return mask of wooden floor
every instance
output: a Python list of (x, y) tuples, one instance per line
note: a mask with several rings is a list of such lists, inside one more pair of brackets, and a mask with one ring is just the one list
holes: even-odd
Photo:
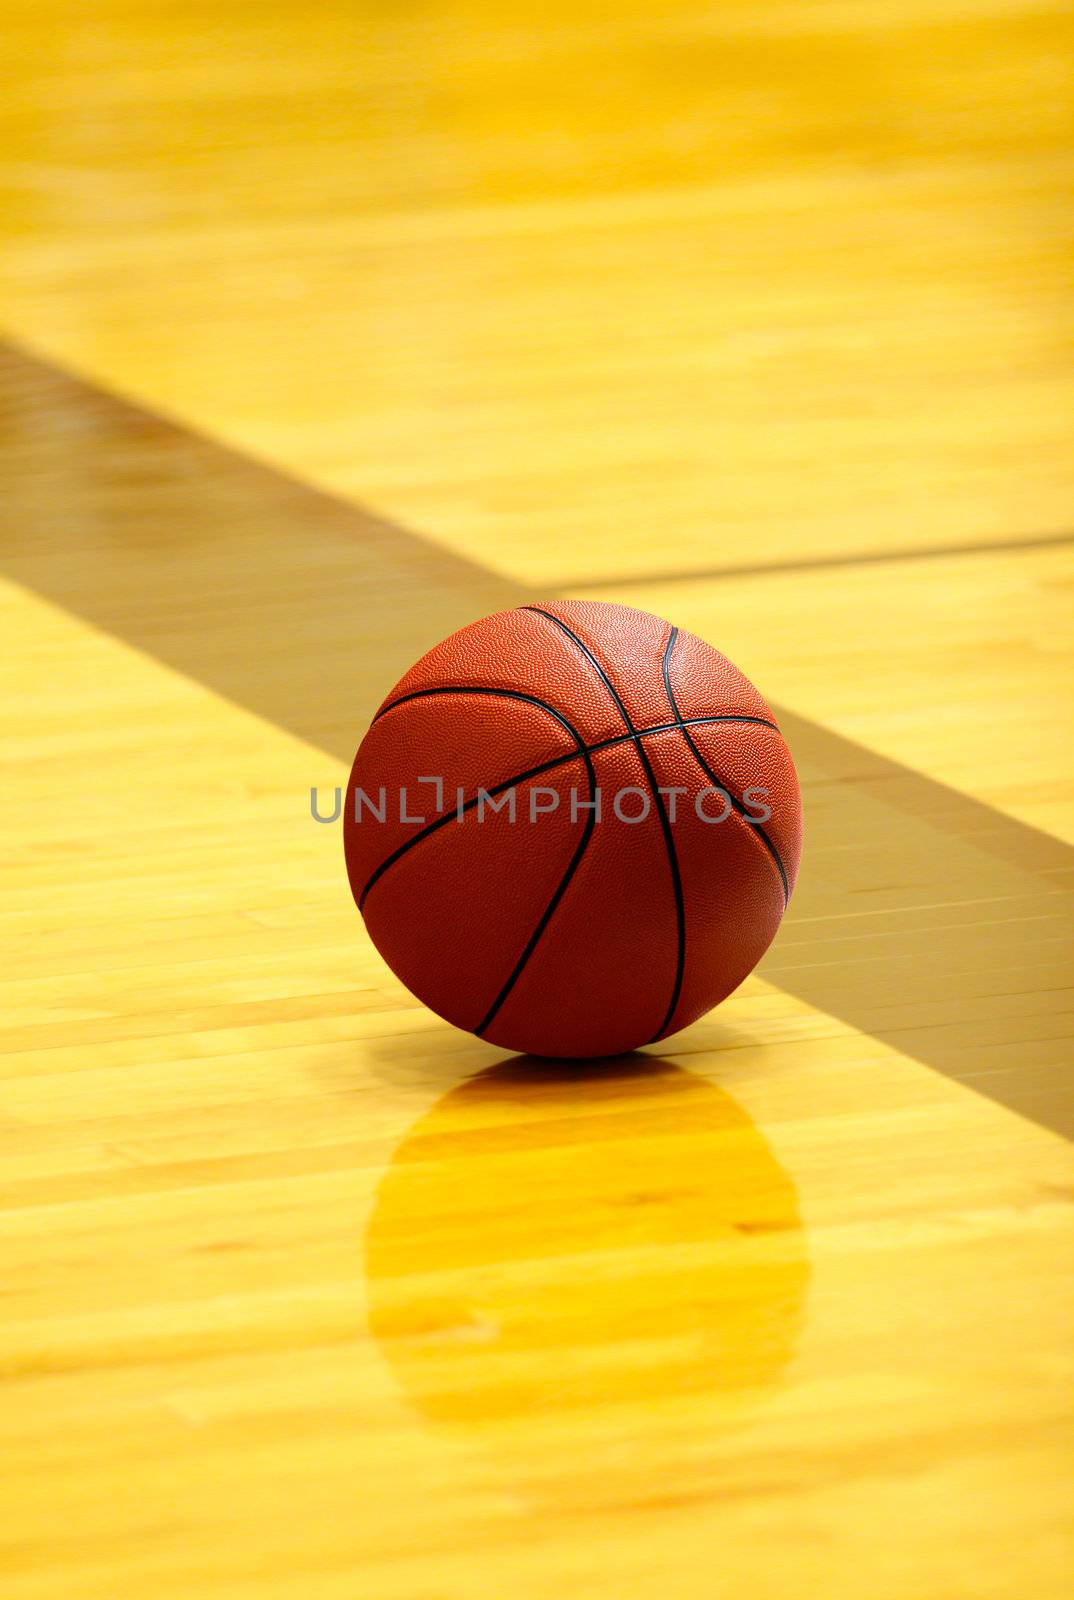
[[(44, 1600), (1059, 1600), (1074, 1584), (1074, 1160), (1074, 207), (1074, 20), (1060, 0), (633, 0), (392, 4), (6, 0), (0, 87), (0, 604), (4, 862), (0, 1132), (0, 1597)], [(808, 832), (801, 887), (770, 957), (719, 1013), (660, 1046), (585, 1074), (503, 1054), (444, 1025), (405, 994), (368, 943), (346, 888), (338, 830), (309, 819), (309, 787), (338, 785), (372, 708), (410, 660), (457, 625), (498, 607), (564, 594), (629, 601), (706, 635), (775, 701), (803, 777)]]

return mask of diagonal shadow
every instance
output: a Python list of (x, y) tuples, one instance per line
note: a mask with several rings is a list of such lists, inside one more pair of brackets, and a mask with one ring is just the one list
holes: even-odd
[[(383, 692), (434, 640), (477, 616), (536, 596), (386, 521), (88, 385), (10, 346), (0, 350), (0, 560), (7, 576), (345, 762)], [(785, 926), (762, 966), (762, 976), (819, 1009), (1057, 1131), (1074, 1133), (1074, 1096), (1070, 1090), (1071, 1026), (1062, 998), (1074, 963), (1074, 850), (1057, 840), (787, 711), (777, 711), (799, 766), (807, 808), (808, 838), (803, 874)]]
[(480, 614), (530, 597), (503, 579), (425, 543), (383, 519), (324, 494), (84, 383), (14, 348), (0, 344), (0, 562), (6, 575), (298, 736), (350, 763), (359, 734), (389, 686), (432, 642)]

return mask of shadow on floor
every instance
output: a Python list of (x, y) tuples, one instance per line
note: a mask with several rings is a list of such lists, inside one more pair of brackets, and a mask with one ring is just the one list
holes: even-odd
[[(531, 600), (534, 595), (354, 505), (345, 504), (8, 347), (0, 352), (0, 477), (5, 485), (0, 560), (5, 575), (341, 760), (348, 761), (375, 705), (402, 671), (437, 638), (481, 614)], [(760, 971), (766, 979), (859, 1030), (1056, 1130), (1074, 1134), (1070, 1019), (1061, 994), (1074, 967), (1074, 850), (1053, 838), (777, 707), (803, 780), (808, 828), (803, 874), (785, 926)]]

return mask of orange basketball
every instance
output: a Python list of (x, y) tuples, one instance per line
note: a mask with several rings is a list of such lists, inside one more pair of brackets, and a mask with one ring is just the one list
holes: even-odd
[(768, 706), (744, 675), (704, 641), (646, 613), (613, 604), (570, 601), (523, 607), (482, 619), (454, 634), (421, 658), (385, 698), (355, 757), (344, 808), (344, 843), (350, 885), (376, 947), (405, 985), (441, 1017), (505, 1048), (543, 1055), (586, 1057), (622, 1052), (675, 1033), (721, 1001), (749, 974), (775, 935), (795, 881), (801, 847), (801, 802), (793, 761)]

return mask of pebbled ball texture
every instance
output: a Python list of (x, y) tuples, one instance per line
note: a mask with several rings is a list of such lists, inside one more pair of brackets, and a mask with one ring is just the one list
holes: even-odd
[(445, 1019), (505, 1048), (541, 1055), (587, 1057), (618, 1053), (675, 1033), (725, 998), (753, 969), (776, 933), (797, 873), (801, 844), (801, 803), (795, 768), (769, 707), (742, 673), (704, 641), (646, 613), (609, 603), (561, 601), (494, 614), (464, 628), (423, 656), (384, 700), (355, 757), (343, 812), (348, 879), (373, 941), (396, 975), (417, 997)]

